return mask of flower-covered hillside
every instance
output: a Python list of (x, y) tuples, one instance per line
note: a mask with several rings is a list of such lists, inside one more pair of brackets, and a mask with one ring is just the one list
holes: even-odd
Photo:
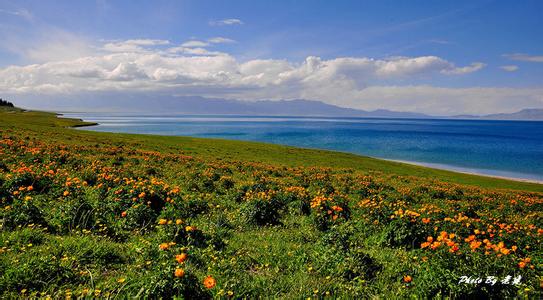
[[(490, 188), (448, 183), (439, 179), (371, 170), (273, 163), (244, 159), (244, 148), (224, 156), (190, 151), (192, 144), (145, 144), (135, 136), (89, 133), (38, 124), (29, 127), (13, 123), (0, 125), (0, 289), (5, 297), (112, 297), (116, 296), (209, 298), (278, 297), (335, 297), (408, 296), (497, 297), (521, 295), (542, 296), (543, 286), (543, 194), (536, 192)], [(483, 279), (482, 283), (469, 282), (462, 276)], [(485, 281), (494, 276), (494, 284)]]

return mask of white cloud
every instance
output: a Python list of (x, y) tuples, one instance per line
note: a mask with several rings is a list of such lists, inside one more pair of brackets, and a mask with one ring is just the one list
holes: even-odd
[(376, 64), (378, 67), (377, 73), (380, 75), (385, 77), (390, 76), (407, 76), (425, 72), (440, 71), (446, 71), (454, 67), (453, 65), (447, 61), (438, 57), (432, 56), (425, 56), (423, 57), (409, 58), (405, 57), (401, 57), (383, 61), (377, 61)]
[(219, 51), (210, 51), (204, 48), (196, 47), (186, 47), (180, 46), (178, 47), (174, 47), (166, 49), (166, 52), (170, 54), (180, 54), (189, 55), (210, 56), (225, 55), (227, 54)]
[(201, 41), (195, 40), (190, 40), (192, 41), (183, 42), (185, 43), (181, 44), (182, 47), (186, 47), (190, 48), (195, 47), (205, 47), (209, 46), (209, 43)]
[(240, 20), (241, 19), (232, 18), (228, 18), (230, 19), (217, 20), (213, 20), (209, 22), (209, 25), (214, 26), (236, 25), (242, 25), (245, 23)]
[(121, 62), (108, 74), (107, 79), (118, 81), (131, 81), (139, 79), (144, 79), (148, 78), (147, 74), (141, 69), (139, 67), (135, 62)]
[(208, 50), (197, 45), (169, 47), (170, 42), (163, 40), (129, 40), (107, 42), (103, 45), (94, 48), (94, 52), (86, 56), (23, 66), (11, 66), (0, 70), (0, 93), (24, 95), (46, 93), (78, 94), (83, 92), (110, 91), (131, 93), (141, 91), (185, 95), (234, 98), (245, 100), (272, 99), (314, 99), (341, 106), (362, 109), (375, 109), (382, 108), (440, 114), (487, 113), (531, 107), (543, 107), (543, 89), (474, 88), (444, 88), (420, 85), (401, 85), (397, 84), (431, 76), (460, 75), (480, 70), (485, 64), (479, 63), (458, 67), (453, 63), (437, 56), (401, 57), (378, 59), (363, 57), (344, 57), (329, 59), (311, 56), (300, 62), (273, 59), (241, 61), (226, 53)]
[(130, 39), (132, 40), (116, 41), (112, 41), (107, 43), (103, 45), (102, 50), (110, 52), (147, 52), (146, 47), (159, 46), (168, 45), (171, 43), (167, 40), (151, 39)]
[(487, 65), (486, 64), (479, 62), (475, 62), (471, 64), (471, 65), (463, 67), (458, 67), (452, 68), (448, 70), (444, 70), (442, 71), (444, 74), (461, 75), (475, 72), (485, 67)]
[(126, 44), (130, 44), (142, 46), (150, 46), (163, 45), (167, 45), (171, 43), (167, 40), (155, 39), (131, 39), (129, 40), (125, 40), (124, 43)]
[(232, 39), (223, 37), (216, 37), (208, 39), (208, 42), (216, 44), (225, 43), (235, 43), (236, 41)]
[(501, 69), (508, 72), (513, 72), (518, 70), (520, 68), (516, 65), (503, 65), (505, 66), (500, 66)]
[(518, 61), (535, 62), (543, 62), (543, 55), (538, 55), (540, 56), (535, 55), (531, 55), (520, 53), (515, 53), (513, 54), (504, 54), (503, 56), (509, 59)]
[[(203, 48), (210, 46), (213, 44), (230, 43), (234, 43), (235, 41), (231, 39), (223, 37), (213, 37), (215, 38), (211, 38), (206, 41), (196, 40), (190, 40), (185, 42), (180, 45), (181, 48)], [(202, 50), (201, 49), (198, 51), (202, 52)], [(175, 47), (179, 49), (181, 49), (179, 47)]]

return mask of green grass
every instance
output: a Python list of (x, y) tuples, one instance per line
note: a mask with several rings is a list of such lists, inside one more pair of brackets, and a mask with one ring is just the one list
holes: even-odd
[[(0, 108), (0, 298), (41, 297), (174, 298), (374, 298), (466, 298), (543, 297), (543, 185), (462, 174), (337, 152), (288, 147), (270, 144), (212, 139), (107, 133), (79, 130), (71, 127), (91, 125), (80, 120), (58, 118), (56, 114)], [(458, 285), (459, 277), (464, 276), (523, 276), (520, 285)], [(216, 280), (216, 286), (205, 287), (204, 280), (208, 275)], [(176, 261), (176, 254), (188, 254), (186, 261)]]

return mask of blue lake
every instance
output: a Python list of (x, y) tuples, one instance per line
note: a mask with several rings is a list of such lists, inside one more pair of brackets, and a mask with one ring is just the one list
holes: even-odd
[(65, 117), (73, 117), (99, 123), (101, 125), (81, 128), (82, 130), (186, 136), (247, 140), (348, 152), (385, 159), (405, 161), (440, 168), (496, 176), (500, 176), (539, 181), (543, 181), (543, 122), (519, 121), (454, 120), (432, 119), (394, 119), (298, 117), (226, 116), (148, 115), (138, 115), (103, 113), (65, 113)]

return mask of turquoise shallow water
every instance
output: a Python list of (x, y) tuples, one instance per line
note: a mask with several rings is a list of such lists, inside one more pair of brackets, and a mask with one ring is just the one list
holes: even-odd
[(343, 151), (380, 158), (412, 162), (439, 168), (496, 176), (543, 181), (543, 122), (517, 121), (457, 120), (429, 119), (395, 119), (296, 117), (228, 116), (135, 115), (104, 113), (65, 113), (65, 117), (75, 117), (101, 124), (91, 127), (84, 127), (83, 130), (205, 137), (257, 141), (304, 147)]

